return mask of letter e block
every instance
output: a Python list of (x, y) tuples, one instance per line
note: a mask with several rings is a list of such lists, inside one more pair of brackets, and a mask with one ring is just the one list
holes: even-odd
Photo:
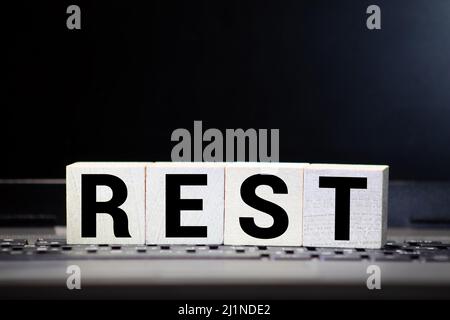
[(223, 244), (224, 205), (224, 164), (209, 163), (165, 162), (159, 162), (148, 165), (147, 170), (147, 218), (146, 227), (148, 244)]

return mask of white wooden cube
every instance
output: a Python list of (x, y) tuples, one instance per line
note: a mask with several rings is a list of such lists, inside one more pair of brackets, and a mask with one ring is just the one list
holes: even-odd
[[(100, 163), (79, 162), (66, 167), (67, 222), (67, 243), (72, 244), (145, 244), (145, 163)], [(100, 212), (106, 210), (110, 212)]]
[(386, 240), (388, 183), (389, 166), (367, 165), (312, 164), (305, 170), (304, 177), (303, 237), (303, 246), (309, 246), (349, 248), (353, 247), (360, 248), (379, 248), (383, 246)]
[(147, 170), (147, 204), (146, 235), (148, 244), (223, 244), (224, 202), (224, 163), (183, 163), (158, 162), (148, 165)]
[(299, 163), (234, 163), (226, 165), (225, 174), (225, 236), (224, 241), (225, 245), (259, 245), (282, 246), (302, 246), (302, 218), (303, 196), (303, 171), (307, 164)]

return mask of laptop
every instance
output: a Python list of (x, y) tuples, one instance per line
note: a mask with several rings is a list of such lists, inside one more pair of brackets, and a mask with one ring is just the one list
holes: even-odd
[[(73, 3), (27, 2), (8, 4), (6, 50), (9, 58), (6, 68), (8, 81), (3, 123), (0, 129), (0, 299), (7, 299), (246, 299), (365, 299), (450, 298), (450, 192), (448, 104), (448, 56), (450, 41), (446, 36), (448, 4), (444, 1), (377, 1), (377, 9), (371, 3), (348, 1), (282, 1), (264, 2), (153, 1), (149, 4), (93, 1), (69, 8)], [(390, 169), (387, 245), (380, 249), (264, 246), (188, 245), (71, 245), (66, 243), (65, 165), (78, 161), (170, 161), (175, 129), (191, 130), (194, 120), (202, 120), (204, 126), (225, 133), (227, 128), (279, 129), (279, 161), (306, 162), (388, 164)], [(80, 24), (73, 24), (77, 14), (81, 14)]]
[[(450, 188), (450, 184), (391, 181), (389, 215), (403, 218), (389, 220), (388, 241), (382, 249), (252, 246), (193, 245), (67, 245), (65, 239), (65, 226), (57, 224), (57, 219), (64, 217), (64, 181), (19, 181), (2, 181), (1, 187), (5, 190), (15, 189), (16, 195), (10, 192), (8, 198), (3, 200), (12, 204), (8, 211), (13, 217), (3, 216), (2, 225), (10, 224), (1, 228), (0, 280), (1, 298), (139, 298), (162, 299), (237, 299), (360, 298), (448, 298), (450, 286), (450, 238), (448, 229), (434, 227), (442, 222), (431, 215), (415, 216), (422, 209), (432, 213), (432, 205), (444, 205), (448, 198), (438, 199), (434, 189)], [(66, 286), (73, 266), (81, 270), (81, 290), (75, 293)], [(373, 266), (379, 267), (381, 289), (369, 289), (367, 283)], [(411, 208), (411, 198), (423, 204), (422, 208)], [(38, 195), (41, 201), (34, 202), (33, 194)], [(28, 209), (28, 202), (34, 203), (34, 210)], [(13, 204), (15, 196), (21, 200)], [(59, 202), (60, 208), (53, 205)]]

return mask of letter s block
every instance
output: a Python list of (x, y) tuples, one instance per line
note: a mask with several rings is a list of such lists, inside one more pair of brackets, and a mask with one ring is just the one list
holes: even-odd
[(87, 163), (79, 162), (66, 167), (67, 223), (67, 243), (72, 244), (145, 244), (145, 174), (146, 163)]
[(147, 234), (146, 243), (151, 244), (223, 244), (224, 204), (224, 164), (217, 163), (157, 162), (150, 164), (147, 168)]
[(225, 245), (256, 245), (291, 246), (302, 246), (302, 240), (303, 171), (307, 164), (297, 163), (236, 163), (227, 165), (225, 171)]
[(389, 172), (388, 166), (363, 165), (316, 164), (312, 164), (305, 170), (304, 183), (303, 238), (303, 246), (355, 248), (381, 248), (386, 240), (387, 215), (388, 177)]

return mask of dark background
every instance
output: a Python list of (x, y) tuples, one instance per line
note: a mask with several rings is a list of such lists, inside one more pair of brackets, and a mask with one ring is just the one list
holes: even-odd
[[(393, 179), (450, 179), (450, 0), (379, 1), (220, 0), (208, 1), (40, 1), (2, 3), (2, 21), (6, 22), (2, 38), (4, 91), (1, 104), (0, 147), (0, 178), (64, 178), (66, 165), (75, 161), (100, 160), (148, 161), (169, 160), (173, 143), (169, 140), (173, 130), (180, 127), (192, 130), (194, 120), (203, 120), (203, 128), (280, 128), (280, 161), (389, 164)], [(371, 31), (366, 28), (366, 7), (374, 3), (381, 7), (382, 30)], [(79, 4), (82, 12), (82, 30), (68, 30), (66, 9), (69, 4)]]

